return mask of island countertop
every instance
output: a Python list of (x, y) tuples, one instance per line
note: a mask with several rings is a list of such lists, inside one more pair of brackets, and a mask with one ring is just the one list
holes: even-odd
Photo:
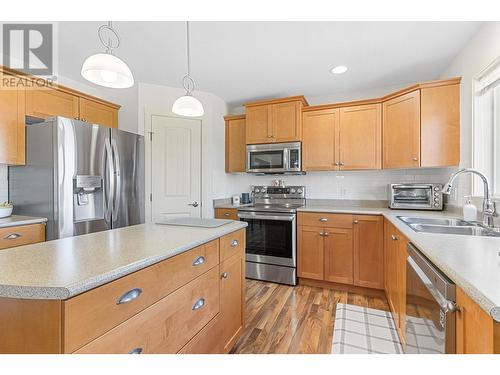
[(415, 231), (398, 218), (398, 216), (425, 217), (457, 217), (457, 215), (444, 211), (393, 210), (388, 208), (378, 207), (349, 206), (332, 204), (320, 204), (308, 203), (305, 207), (299, 208), (298, 212), (318, 212), (343, 214), (374, 215), (382, 215), (393, 224), (439, 269), (467, 294), (495, 320), (500, 322), (500, 273), (500, 237), (485, 237), (449, 234), (434, 234)]
[(34, 299), (66, 299), (104, 284), (186, 251), (207, 242), (246, 227), (248, 223), (235, 221), (217, 228), (206, 228), (162, 225), (150, 223), (56, 240), (4, 250), (0, 251), (0, 297)]

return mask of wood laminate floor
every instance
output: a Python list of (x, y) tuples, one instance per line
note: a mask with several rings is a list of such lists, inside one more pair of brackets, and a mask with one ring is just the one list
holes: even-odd
[(337, 303), (346, 303), (389, 311), (389, 307), (385, 298), (358, 294), (350, 292), (299, 285), (295, 287), (253, 280), (246, 280), (246, 327), (242, 336), (233, 349), (231, 353), (245, 353), (249, 354), (272, 353), (280, 354), (289, 353), (295, 354), (302, 353), (331, 353), (335, 315), (335, 307)]

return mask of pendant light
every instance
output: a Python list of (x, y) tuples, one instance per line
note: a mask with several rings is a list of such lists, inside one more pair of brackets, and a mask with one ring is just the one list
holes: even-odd
[(182, 81), (184, 89), (186, 90), (186, 94), (178, 98), (174, 103), (172, 107), (172, 112), (178, 115), (188, 117), (199, 117), (204, 115), (204, 109), (202, 104), (199, 100), (192, 96), (192, 92), (193, 92), (195, 88), (195, 84), (194, 80), (190, 77), (190, 50), (189, 25), (189, 21), (186, 21), (186, 38), (187, 44), (186, 48), (187, 54), (187, 74), (184, 76)]
[[(81, 74), (84, 78), (93, 83), (102, 86), (112, 88), (128, 88), (134, 86), (134, 79), (131, 71), (125, 62), (114, 55), (114, 51), (120, 46), (120, 39), (117, 33), (113, 27), (110, 20), (107, 25), (100, 26), (98, 30), (98, 36), (100, 41), (107, 50), (103, 53), (97, 53), (90, 56), (85, 60), (82, 66)], [(106, 31), (114, 35), (116, 40), (113, 42), (109, 37), (106, 42), (103, 33)]]

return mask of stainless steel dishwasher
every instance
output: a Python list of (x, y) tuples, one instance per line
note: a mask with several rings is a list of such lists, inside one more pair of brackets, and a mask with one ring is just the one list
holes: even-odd
[(407, 270), (406, 281), (406, 319), (404, 352), (410, 354), (455, 353), (456, 303), (455, 284), (450, 280), (431, 263), (411, 242), (408, 246), (409, 256), (406, 263)]

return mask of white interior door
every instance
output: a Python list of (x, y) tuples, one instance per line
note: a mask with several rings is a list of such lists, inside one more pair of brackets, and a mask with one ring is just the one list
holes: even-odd
[(186, 216), (201, 217), (201, 120), (196, 120), (153, 115), (152, 120), (152, 159), (151, 163), (152, 221), (156, 222), (169, 218)]

